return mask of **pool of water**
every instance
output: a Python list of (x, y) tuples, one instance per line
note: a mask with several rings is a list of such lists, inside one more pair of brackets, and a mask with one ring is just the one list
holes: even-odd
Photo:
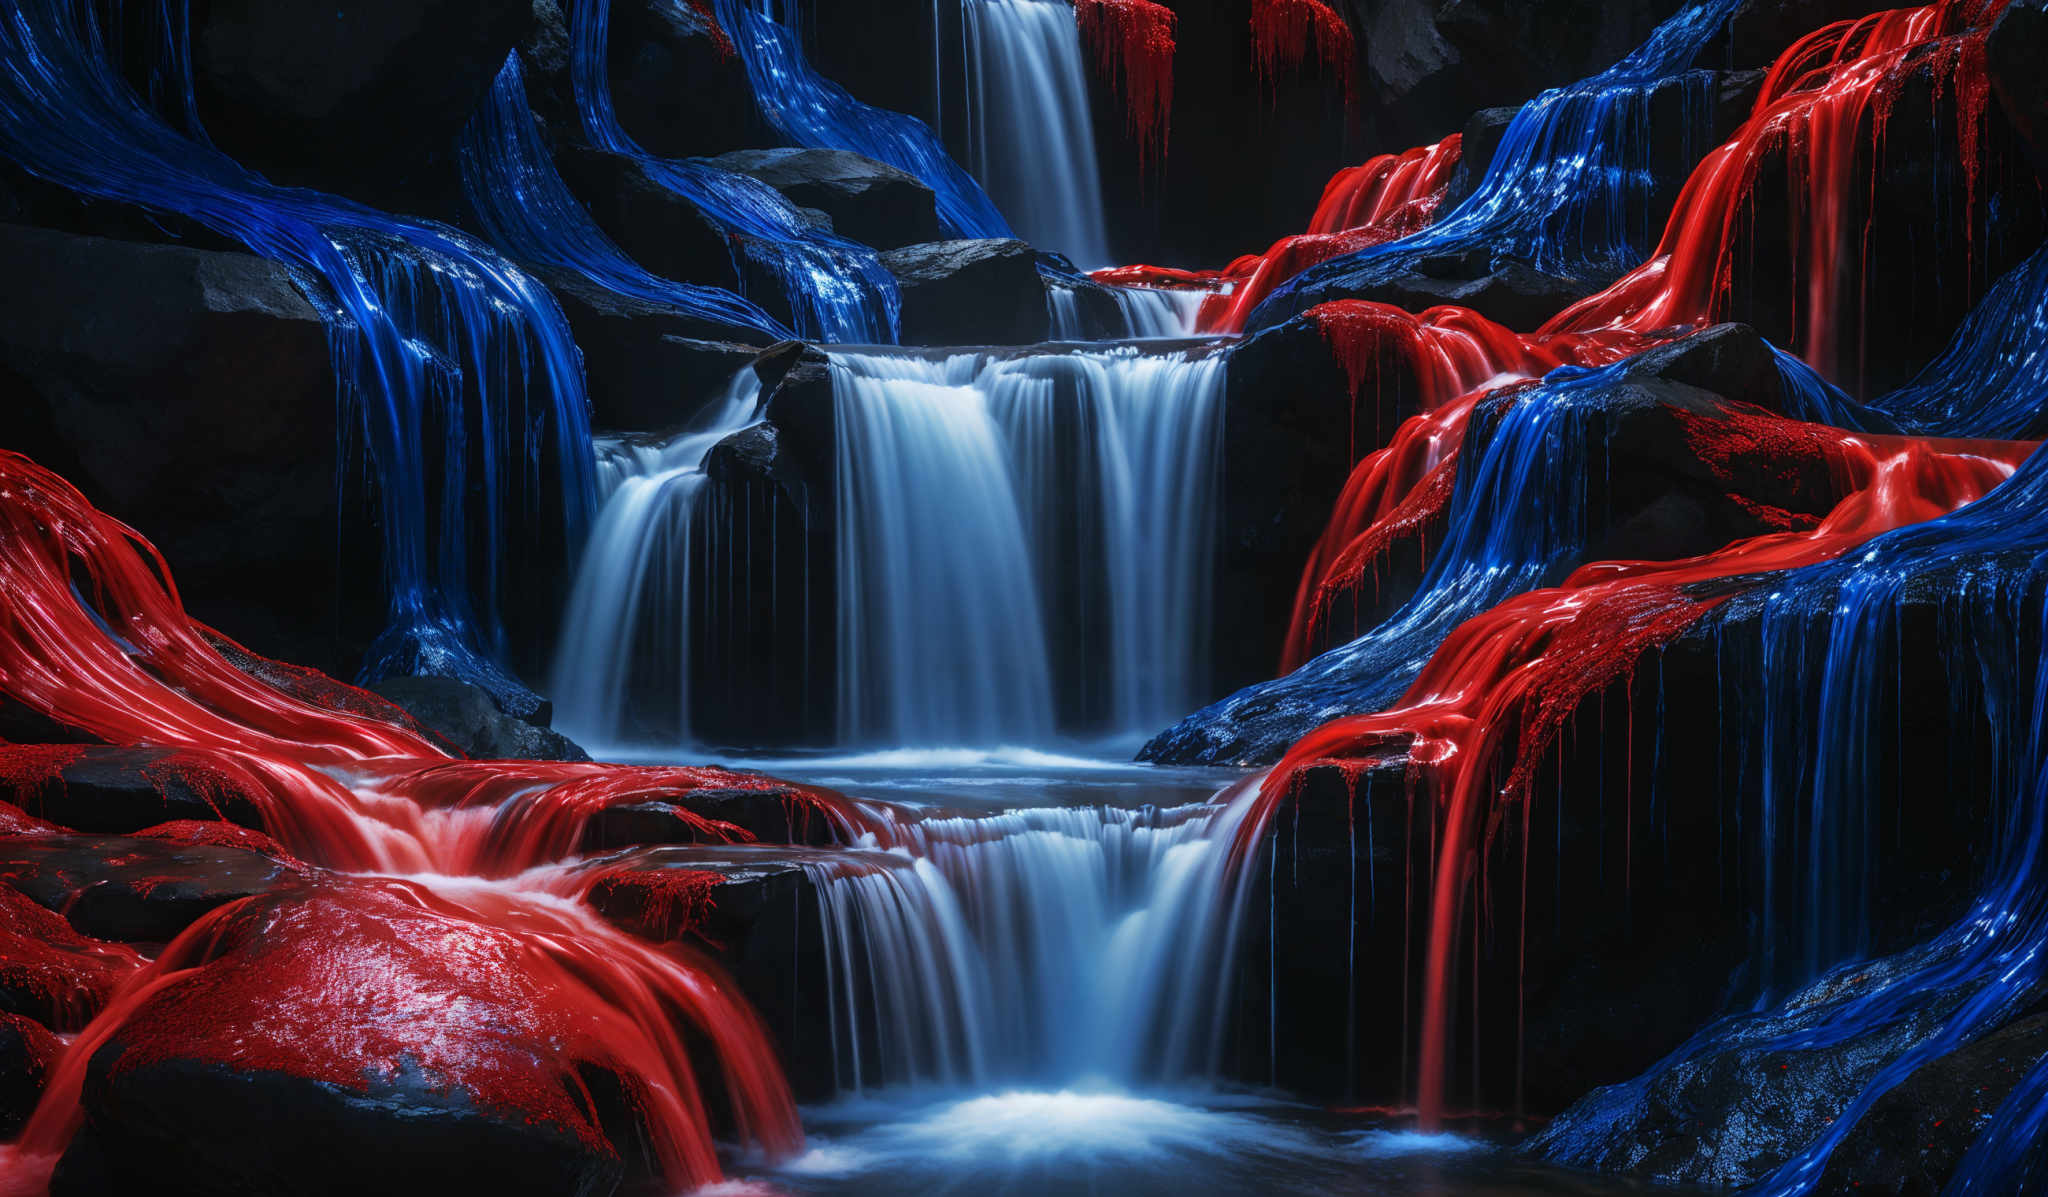
[(1642, 1193), (1642, 1187), (1539, 1166), (1516, 1156), (1508, 1146), (1517, 1135), (1510, 1126), (1483, 1125), (1451, 1133), (1427, 1134), (1389, 1124), (1384, 1118), (1331, 1111), (1257, 1094), (1141, 1092), (1081, 1086), (1052, 1090), (1006, 1089), (989, 1092), (852, 1099), (804, 1111), (809, 1139), (805, 1153), (775, 1165), (741, 1161), (712, 1193), (834, 1197), (922, 1194), (1168, 1197), (1214, 1194), (1345, 1195), (1410, 1194), (1452, 1196)]

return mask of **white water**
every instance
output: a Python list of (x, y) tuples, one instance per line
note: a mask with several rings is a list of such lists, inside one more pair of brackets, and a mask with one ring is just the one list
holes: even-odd
[[(1117, 307), (1122, 326), (1107, 339), (1183, 338), (1195, 335), (1196, 321), (1202, 302), (1210, 293), (1198, 290), (1105, 286)], [(1046, 289), (1052, 339), (1062, 341), (1083, 341), (1101, 339), (1084, 315), (1075, 288), (1051, 282)]]
[(664, 646), (667, 659), (652, 670), (676, 687), (680, 725), (674, 730), (677, 742), (688, 741), (689, 615), (695, 560), (692, 537), (696, 508), (706, 480), (702, 465), (716, 443), (755, 420), (760, 398), (759, 378), (750, 366), (737, 372), (723, 399), (699, 415), (686, 431), (665, 441), (602, 439), (595, 443), (602, 506), (594, 520), (563, 619), (551, 685), (561, 728), (580, 743), (616, 744), (629, 736), (625, 721), (636, 671), (649, 668), (641, 656), (648, 643)]
[(1022, 810), (982, 817), (933, 818), (898, 826), (892, 867), (851, 870), (816, 865), (831, 995), (835, 1070), (841, 1089), (858, 1093), (879, 1086), (1008, 1084), (1122, 1086), (1215, 1077), (1243, 895), (1225, 870), (1230, 834), (1249, 808), (1249, 796), (1231, 804), (1131, 810), (1108, 807)]
[(1073, 8), (1058, 0), (962, 0), (967, 62), (968, 131), (970, 167), (1019, 235), (1038, 248), (1060, 251), (1089, 269), (1111, 264), (1082, 53)]
[[(1044, 744), (1081, 703), (1090, 722), (1121, 732), (1157, 727), (1191, 708), (1203, 687), (1197, 664), (1208, 638), (1224, 359), (1201, 353), (1148, 354), (1124, 347), (1104, 351), (1006, 357), (960, 353), (939, 361), (902, 354), (833, 354), (837, 424), (839, 725), (841, 742), (898, 745)], [(1062, 678), (1071, 697), (1064, 712), (1056, 698)]]

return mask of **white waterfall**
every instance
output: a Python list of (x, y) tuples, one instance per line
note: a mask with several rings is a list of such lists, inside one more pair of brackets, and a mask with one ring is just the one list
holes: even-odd
[(1061, 0), (962, 0), (967, 62), (968, 125), (971, 168), (1018, 234), (1036, 247), (1061, 252), (1089, 269), (1111, 264), (1083, 57), (1073, 9)]
[(1187, 338), (1195, 335), (1200, 306), (1211, 292), (1195, 290), (1115, 286), (1104, 286), (1118, 310), (1121, 326), (1104, 339), (1083, 312), (1079, 294), (1073, 286), (1050, 282), (1046, 290), (1052, 340), (1079, 341), (1106, 339)]
[(1185, 711), (1202, 693), (1198, 665), (1207, 644), (1214, 549), (1215, 481), (1224, 380), (1223, 357), (1203, 352), (1148, 353), (1123, 346), (1104, 351), (1010, 357), (960, 353), (938, 361), (906, 354), (833, 354), (832, 363), (838, 435), (839, 717), (843, 742), (901, 744), (1041, 743), (1063, 724), (1059, 693), (1078, 694), (1096, 724), (1121, 733), (1155, 727)]
[(681, 723), (674, 731), (678, 742), (688, 740), (689, 614), (695, 565), (692, 537), (697, 502), (705, 484), (704, 461), (716, 443), (754, 420), (760, 400), (760, 380), (750, 365), (736, 374), (722, 399), (700, 414), (685, 431), (666, 440), (602, 438), (595, 443), (602, 504), (590, 531), (563, 619), (551, 684), (559, 727), (581, 743), (616, 745), (632, 735), (625, 721), (636, 670), (647, 669), (643, 651), (649, 643), (663, 646), (670, 659), (653, 670), (675, 684)]
[(1224, 1026), (1239, 919), (1247, 898), (1230, 884), (1226, 858), (1231, 834), (1250, 806), (1250, 793), (1231, 803), (1132, 811), (1110, 807), (1028, 810), (981, 818), (934, 819), (902, 825), (895, 867), (816, 869), (833, 1005), (834, 1046), (842, 1089), (911, 1082), (1065, 1084), (1083, 1082), (1126, 1085), (1214, 1076)]

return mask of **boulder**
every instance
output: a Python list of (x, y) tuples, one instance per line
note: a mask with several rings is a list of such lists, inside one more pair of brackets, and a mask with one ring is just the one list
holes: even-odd
[(947, 233), (937, 214), (932, 190), (921, 181), (902, 169), (844, 150), (781, 148), (735, 151), (711, 159), (715, 165), (759, 179), (775, 188), (797, 206), (821, 211), (831, 218), (833, 229), (841, 235), (882, 251), (944, 239)]
[(1033, 250), (1022, 241), (987, 239), (942, 241), (909, 246), (881, 254), (881, 263), (897, 281), (902, 296), (901, 341), (907, 345), (1012, 345), (1044, 341), (1051, 332), (1044, 291)]
[(1598, 289), (1592, 284), (1549, 274), (1515, 261), (1496, 261), (1489, 250), (1477, 249), (1461, 253), (1421, 257), (1406, 268), (1361, 285), (1349, 280), (1335, 289), (1322, 288), (1315, 291), (1316, 302), (1341, 298), (1356, 298), (1390, 304), (1415, 313), (1446, 304), (1469, 308), (1511, 330), (1532, 331), (1566, 307)]
[[(262, 826), (259, 798), (201, 754), (166, 748), (92, 746), (34, 746), (0, 749), (0, 759), (9, 763), (7, 780), (0, 784), (0, 797), (35, 816), (77, 832), (123, 835), (171, 821), (227, 821), (254, 829)], [(31, 768), (27, 754), (42, 754)]]
[(1958, 1163), (2017, 1084), (2048, 1055), (2048, 1014), (2036, 1014), (2020, 1019), (1928, 1063), (1874, 1102), (1832, 1155), (1819, 1187), (1822, 1191), (1897, 1194), (1935, 1194), (1943, 1192)]
[(572, 192), (586, 205), (599, 228), (633, 260), (656, 275), (675, 281), (731, 287), (736, 280), (733, 251), (721, 230), (688, 201), (651, 176), (639, 158), (593, 148), (571, 148), (556, 152), (557, 166)]
[(121, 981), (144, 964), (143, 957), (127, 945), (91, 939), (77, 932), (64, 918), (8, 886), (0, 885), (0, 1014), (22, 1015), (61, 1033), (80, 1030), (98, 1014)]
[(532, 28), (531, 4), (463, 0), (348, 0), (344, 4), (303, 0), (212, 0), (193, 9), (192, 60), (200, 111), (212, 138), (232, 155), (274, 178), (440, 215), (453, 211), (441, 205), (459, 196), (452, 159), (456, 138), (507, 57)]
[(612, 99), (620, 125), (633, 140), (654, 154), (669, 158), (699, 157), (773, 143), (779, 139), (760, 117), (746, 70), (723, 31), (708, 16), (711, 6), (668, 0), (620, 0), (612, 6), (608, 55)]
[(728, 823), (763, 843), (820, 845), (836, 842), (834, 826), (794, 786), (777, 785), (760, 788), (710, 786), (652, 801), (608, 807), (591, 815), (585, 824), (581, 847), (586, 852), (654, 845), (711, 843), (686, 815)]
[(204, 914), (224, 904), (296, 882), (301, 868), (243, 848), (151, 837), (44, 835), (6, 841), (0, 852), (0, 883), (65, 916), (77, 931), (98, 939), (144, 943), (165, 943)]
[(552, 707), (544, 702), (525, 717), (506, 710), (488, 690), (453, 678), (425, 676), (387, 678), (374, 686), (374, 691), (393, 702), (473, 759), (584, 761), (591, 759), (584, 750), (550, 727)]
[(39, 1100), (63, 1045), (53, 1033), (41, 1024), (19, 1014), (0, 1013), (0, 1139), (13, 1138), (25, 1125)]
[[(1597, 391), (1575, 393), (1569, 402), (1584, 410), (1585, 511), (1590, 513), (1582, 550), (1547, 581), (1561, 581), (1567, 564), (1616, 558), (1676, 559), (1708, 551), (1742, 537), (1811, 523), (1837, 503), (1839, 491), (1813, 439), (1787, 435), (1750, 452), (1721, 452), (1716, 446), (1720, 428), (1739, 438), (1778, 401), (1777, 371), (1769, 348), (1747, 327), (1726, 324), (1642, 354), (1608, 371)], [(1270, 763), (1303, 734), (1336, 715), (1372, 709), (1387, 700), (1384, 649), (1352, 643), (1334, 647), (1285, 677), (1248, 686), (1158, 735), (1142, 751), (1140, 758), (1165, 763)], [(1276, 581), (1259, 582), (1252, 566), (1233, 567), (1253, 577), (1225, 599), (1283, 632), (1305, 546)], [(1295, 378), (1335, 372), (1311, 330), (1291, 323), (1249, 340), (1239, 353), (1255, 352), (1254, 368), (1272, 351), (1259, 346), (1267, 339), (1297, 347)], [(1226, 472), (1226, 529), (1246, 520), (1245, 550), (1226, 544), (1225, 565), (1258, 543), (1251, 534), (1278, 539), (1286, 523), (1262, 527), (1248, 517), (1274, 503), (1270, 497), (1237, 514), (1261, 479), (1248, 464), (1249, 479), (1233, 492)], [(1475, 412), (1459, 462), (1482, 462), (1501, 417), (1529, 393), (1509, 390), (1488, 400)], [(1368, 629), (1410, 597), (1422, 574), (1404, 566), (1383, 572), (1369, 608), (1361, 607), (1356, 627)], [(1401, 410), (1357, 415), (1389, 428)], [(1286, 541), (1297, 542), (1322, 530), (1303, 520)], [(1440, 519), (1424, 534), (1430, 544), (1443, 540)], [(1340, 613), (1327, 626), (1349, 630), (1354, 623)], [(1268, 640), (1268, 664), (1278, 651), (1278, 640)], [(1325, 513), (1331, 501), (1325, 497), (1310, 509)], [(1270, 364), (1247, 379), (1272, 377)], [(1330, 403), (1333, 417), (1345, 415), (1342, 403)], [(1257, 627), (1249, 617), (1227, 627)], [(1244, 559), (1278, 561), (1271, 552)]]
[(2044, 78), (2039, 66), (2048, 55), (2048, 0), (2016, 0), (2005, 9), (1990, 32), (1986, 45), (1986, 66), (1992, 87), (2006, 118), (2022, 137), (2037, 175), (2048, 178), (2048, 78)]
[(734, 374), (752, 361), (761, 349), (729, 340), (739, 332), (706, 322), (674, 308), (605, 291), (556, 271), (540, 273), (561, 305), (583, 358), (594, 427), (613, 430), (666, 430), (686, 425), (705, 405), (721, 399)]
[(84, 1125), (57, 1166), (50, 1190), (61, 1197), (103, 1192), (353, 1194), (601, 1194), (615, 1191), (642, 1141), (634, 1080), (602, 1039), (607, 1020), (581, 1013), (573, 995), (589, 992), (568, 979), (540, 944), (419, 887), (400, 882), (333, 878), (258, 897), (217, 913), (206, 925), (211, 947), (185, 972), (128, 1011), (89, 1061), (82, 1094)]
[(335, 389), (327, 326), (285, 266), (250, 255), (89, 237), (0, 225), (0, 273), (15, 282), (0, 299), (0, 442), (64, 476), (101, 509), (134, 525), (173, 562), (188, 608), (204, 622), (229, 627), (262, 651), (339, 670), (354, 663), (348, 634), (373, 635), (384, 611), (374, 570), (345, 569), (337, 551)]

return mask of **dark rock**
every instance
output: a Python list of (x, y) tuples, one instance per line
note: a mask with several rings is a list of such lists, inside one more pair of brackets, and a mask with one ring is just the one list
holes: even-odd
[(0, 881), (49, 909), (63, 914), (78, 931), (98, 939), (142, 943), (165, 943), (205, 913), (229, 902), (296, 882), (300, 868), (245, 849), (140, 837), (44, 835), (9, 840), (0, 854)]
[(1494, 262), (1489, 251), (1477, 250), (1465, 253), (1419, 259), (1410, 270), (1362, 288), (1346, 288), (1341, 296), (1331, 291), (1322, 298), (1357, 298), (1387, 303), (1415, 313), (1444, 303), (1469, 308), (1508, 328), (1530, 332), (1574, 302), (1597, 289), (1586, 283), (1551, 275), (1517, 262)]
[(794, 787), (778, 785), (756, 788), (711, 786), (651, 801), (611, 807), (592, 815), (585, 825), (581, 846), (586, 852), (652, 845), (720, 843), (716, 837), (707, 837), (686, 815), (735, 825), (762, 843), (819, 845), (835, 842), (835, 832), (829, 820)]
[(657, 430), (684, 426), (707, 405), (721, 399), (733, 376), (759, 354), (759, 348), (730, 341), (736, 332), (686, 314), (680, 310), (604, 291), (552, 271), (542, 274), (561, 305), (583, 357), (594, 426), (614, 430)]
[(189, 970), (131, 1010), (89, 1061), (81, 1099), (86, 1122), (52, 1177), (53, 1195), (146, 1191), (181, 1195), (284, 1192), (335, 1197), (373, 1192), (409, 1196), (473, 1191), (512, 1194), (613, 1193), (642, 1137), (623, 1063), (607, 1057), (582, 1027), (565, 1025), (559, 977), (529, 941), (444, 906), (431, 892), (395, 882), (330, 879), (252, 899), (214, 915), (215, 946)]
[(608, 49), (612, 97), (620, 124), (632, 139), (650, 152), (668, 158), (700, 157), (774, 143), (779, 139), (760, 117), (744, 64), (729, 50), (729, 44), (693, 5), (672, 0), (623, 0), (613, 5)]
[(0, 791), (0, 796), (31, 814), (78, 832), (122, 835), (174, 820), (225, 821), (260, 829), (262, 796), (206, 755), (170, 749), (80, 746), (68, 760), (63, 759), (50, 780), (31, 779)]
[[(1636, 1081), (1594, 1093), (1561, 1115), (1527, 1145), (1527, 1151), (1553, 1161), (1663, 1183), (1746, 1185), (1760, 1180), (1818, 1137), (1881, 1070), (1935, 1034), (1943, 1017), (1965, 998), (1961, 991), (1914, 1015), (1839, 1042), (1803, 1050), (1778, 1046), (1784, 1037), (1818, 1025), (1844, 1001), (1880, 986), (1925, 949), (1839, 970), (1766, 1014), (1737, 1016), (1714, 1026), (1708, 1040)], [(2012, 1086), (2047, 1046), (2038, 1025), (1978, 1056), (1967, 1046), (1916, 1071), (1888, 1107), (1872, 1110), (1852, 1133), (1873, 1136), (1940, 1116), (1958, 1087)], [(1978, 1112), (1973, 1092), (1959, 1112), (1965, 1136), (1958, 1145), (1948, 1134), (1916, 1144), (1891, 1143), (1881, 1155), (1856, 1159), (1837, 1149), (1845, 1182), (1868, 1178), (1878, 1192), (1934, 1192), (1915, 1183), (1920, 1169), (1949, 1167), (1968, 1143), (1967, 1128), (1995, 1108), (1994, 1094)], [(2021, 1063), (2005, 1057), (2021, 1050), (2036, 1053)]]
[(125, 977), (143, 965), (143, 958), (132, 948), (122, 944), (94, 940), (77, 933), (65, 919), (8, 886), (0, 885), (0, 1014), (19, 1014), (60, 1032), (79, 1031), (91, 1021)]
[[(1585, 407), (1586, 512), (1592, 513), (1577, 562), (1619, 558), (1676, 559), (1713, 550), (1737, 538), (1813, 522), (1836, 504), (1841, 494), (1814, 439), (1792, 434), (1743, 454), (1715, 452), (1714, 429), (1746, 430), (1779, 401), (1777, 373), (1769, 348), (1749, 328), (1727, 324), (1646, 352), (1611, 371), (1602, 389), (1570, 400)], [(1165, 763), (1270, 763), (1298, 737), (1337, 714), (1367, 710), (1385, 699), (1381, 658), (1347, 644), (1332, 649), (1286, 677), (1250, 685), (1163, 732), (1144, 747), (1140, 758)], [(1289, 557), (1277, 550), (1253, 553), (1262, 538), (1289, 549), (1320, 532), (1314, 520), (1261, 524), (1254, 516), (1276, 504), (1254, 458), (1240, 483), (1226, 465), (1226, 530), (1243, 525), (1238, 544), (1226, 539), (1224, 601), (1239, 613), (1231, 628), (1284, 628), (1305, 547)], [(1344, 386), (1311, 328), (1291, 323), (1246, 341), (1246, 383), (1275, 398), (1287, 393), (1279, 378), (1298, 379), (1324, 397)], [(1422, 572), (1404, 567), (1383, 571), (1370, 609), (1361, 607), (1356, 627), (1369, 628), (1411, 596)], [(1483, 460), (1500, 416), (1522, 396), (1508, 391), (1480, 405), (1459, 457), (1461, 464)], [(1403, 413), (1398, 389), (1375, 400), (1394, 409), (1355, 413), (1362, 438), (1369, 423), (1386, 428)], [(1230, 415), (1233, 446), (1263, 444), (1234, 435), (1240, 421), (1258, 436), (1258, 407)], [(1311, 512), (1327, 512), (1331, 498), (1303, 502)], [(1268, 664), (1278, 653), (1277, 641), (1261, 637)], [(1341, 402), (1325, 401), (1331, 419), (1347, 415)], [(1338, 613), (1326, 625), (1349, 630), (1354, 622)], [(1305, 414), (1275, 418), (1314, 421), (1314, 400)], [(1262, 567), (1286, 582), (1258, 581)], [(1319, 467), (1333, 477), (1344, 458)], [(1426, 539), (1440, 543), (1442, 531), (1433, 525)], [(1268, 340), (1294, 354), (1262, 347)]]
[(452, 153), (457, 136), (512, 50), (532, 29), (531, 4), (458, 0), (352, 0), (343, 4), (296, 0), (211, 0), (193, 10), (192, 54), (199, 104), (209, 134), (229, 153), (281, 181), (349, 193), (375, 202), (446, 215), (458, 191)]
[(2026, 1074), (2048, 1055), (2048, 1015), (2038, 1014), (2019, 1020), (1918, 1068), (1910, 1077), (1878, 1099), (1833, 1152), (1819, 1186), (1821, 1191), (1927, 1196), (1941, 1194), (1959, 1162), (2005, 1098)]
[(523, 716), (505, 710), (489, 691), (456, 679), (441, 677), (398, 677), (376, 683), (375, 691), (398, 705), (474, 759), (569, 761), (588, 761), (590, 756), (566, 737), (548, 727), (552, 709), (545, 704)]
[(1011, 345), (1045, 341), (1050, 329), (1044, 290), (1033, 251), (1024, 242), (1011, 240), (953, 240), (910, 246), (881, 254), (882, 265), (896, 278), (902, 294), (901, 341), (907, 345)]
[(632, 259), (656, 275), (676, 281), (732, 286), (736, 280), (733, 252), (721, 230), (690, 203), (650, 175), (641, 161), (626, 155), (590, 148), (569, 148), (557, 152), (556, 162), (571, 190), (586, 205), (599, 228)]
[(201, 621), (228, 628), (261, 651), (338, 670), (353, 661), (350, 632), (372, 635), (384, 609), (373, 569), (344, 571), (337, 546), (335, 396), (327, 327), (284, 266), (249, 255), (98, 239), (19, 227), (0, 227), (0, 273), (15, 283), (0, 300), (0, 443), (27, 454), (77, 486), (97, 507), (138, 527), (174, 565), (187, 606)]
[(33, 1112), (63, 1046), (56, 1036), (41, 1024), (21, 1015), (0, 1013), (0, 1138), (10, 1138), (19, 1133)]
[(2016, 0), (2004, 10), (1990, 32), (1986, 45), (1986, 66), (1994, 92), (2008, 120), (2023, 139), (2037, 175), (2048, 178), (2048, 82), (2040, 68), (2048, 56), (2048, 0)]
[(942, 240), (947, 234), (936, 213), (934, 193), (922, 181), (902, 170), (849, 151), (783, 148), (735, 151), (711, 159), (714, 165), (761, 179), (800, 207), (820, 210), (829, 216), (832, 228), (841, 235), (880, 250)]

